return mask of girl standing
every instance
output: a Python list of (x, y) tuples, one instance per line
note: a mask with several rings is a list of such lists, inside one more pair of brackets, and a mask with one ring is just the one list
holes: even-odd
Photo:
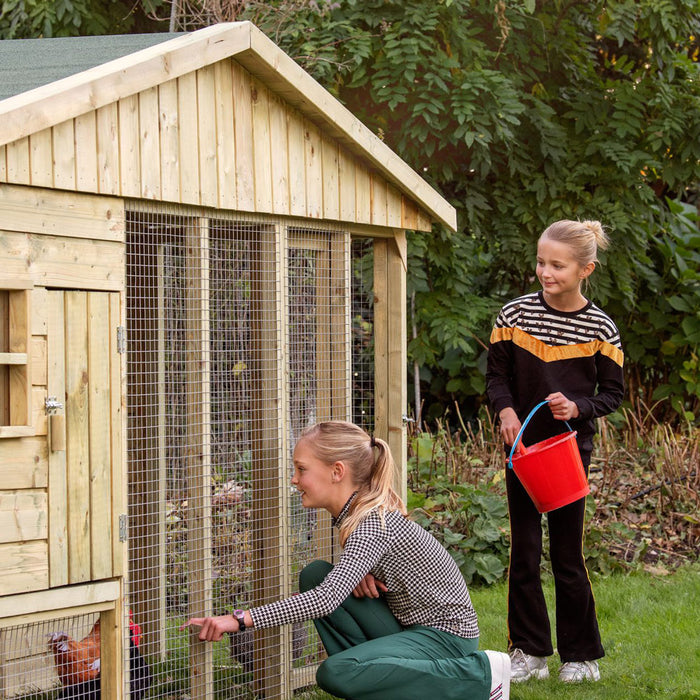
[(307, 428), (295, 446), (293, 485), (299, 490), (304, 508), (323, 508), (331, 514), (344, 551), (336, 565), (315, 561), (300, 574), (300, 594), (269, 604), (223, 616), (191, 619), (185, 624), (200, 627), (199, 640), (218, 641), (224, 633), (234, 633), (246, 628), (264, 628), (313, 619), (328, 655), (317, 671), (317, 685), (333, 695), (354, 700), (421, 700), (430, 696), (446, 700), (508, 700), (511, 662), (507, 654), (478, 650), (478, 624), (465, 582), (450, 554), (426, 530), (407, 518), (405, 505), (392, 488), (395, 465), (386, 441), (372, 437), (352, 423), (329, 421)]
[[(586, 473), (590, 464), (596, 418), (617, 410), (623, 399), (623, 357), (618, 330), (612, 320), (582, 294), (582, 285), (595, 269), (598, 248), (605, 249), (609, 242), (600, 222), (562, 220), (552, 224), (539, 236), (536, 273), (543, 290), (511, 300), (501, 309), (491, 335), (487, 371), (487, 394), (500, 420), (500, 432), (508, 447), (513, 444), (524, 419), (535, 405), (546, 399), (549, 405), (536, 413), (524, 432), (522, 444), (529, 445), (565, 431), (561, 421), (568, 421), (577, 433), (577, 441)], [(541, 516), (512, 469), (506, 469), (506, 482), (511, 528), (511, 553), (508, 576), (508, 630), (512, 681), (548, 677), (547, 657), (553, 654), (549, 620), (540, 578), (542, 546)], [(585, 498), (547, 514), (552, 568), (555, 580), (557, 645), (562, 664), (558, 675), (562, 681), (600, 680), (597, 660), (604, 655), (599, 632), (593, 595), (582, 550)]]

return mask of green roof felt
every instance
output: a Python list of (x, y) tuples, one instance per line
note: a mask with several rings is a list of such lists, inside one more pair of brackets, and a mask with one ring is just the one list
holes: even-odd
[(94, 36), (13, 40), (0, 40), (0, 101), (7, 98), (72, 75), (171, 39), (180, 35), (171, 33), (155, 33), (151, 34)]

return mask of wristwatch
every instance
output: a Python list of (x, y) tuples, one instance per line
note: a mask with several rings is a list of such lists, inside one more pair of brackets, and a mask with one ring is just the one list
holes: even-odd
[(245, 631), (246, 627), (245, 620), (245, 611), (241, 609), (237, 609), (232, 612), (232, 616), (236, 619), (239, 625), (238, 632)]

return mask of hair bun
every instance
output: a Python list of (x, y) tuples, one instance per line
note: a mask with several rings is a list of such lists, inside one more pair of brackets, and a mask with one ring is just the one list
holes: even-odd
[(581, 225), (588, 229), (594, 236), (597, 247), (603, 250), (607, 249), (609, 245), (609, 238), (601, 222), (596, 220), (586, 220), (581, 222)]

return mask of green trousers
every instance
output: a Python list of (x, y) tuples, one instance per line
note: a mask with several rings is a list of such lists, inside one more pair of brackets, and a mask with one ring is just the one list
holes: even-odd
[[(384, 599), (356, 598), (350, 595), (336, 610), (326, 617), (313, 620), (329, 657), (318, 668), (316, 677), (319, 687), (337, 697), (354, 700), (487, 700), (490, 692), (491, 672), (487, 656), (478, 650), (478, 639), (465, 639), (431, 627), (421, 626), (402, 627), (390, 611)], [(300, 590), (307, 591), (319, 584), (332, 567), (326, 561), (315, 561), (305, 567), (300, 576)]]

